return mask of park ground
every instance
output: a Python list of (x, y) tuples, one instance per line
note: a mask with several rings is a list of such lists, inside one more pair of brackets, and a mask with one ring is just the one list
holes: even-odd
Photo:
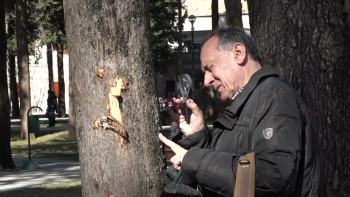
[[(31, 141), (31, 154), (32, 158), (43, 158), (48, 159), (78, 161), (79, 159), (77, 141), (67, 140), (68, 130), (62, 131), (45, 131), (40, 131), (35, 134), (36, 139)], [(41, 185), (31, 188), (5, 192), (0, 193), (1, 197), (44, 197), (51, 196), (49, 197), (63, 196), (68, 197), (72, 196), (77, 197), (81, 196), (81, 179), (72, 181), (64, 182)], [(11, 131), (11, 145), (13, 157), (28, 158), (28, 141), (20, 139), (20, 131)], [(0, 176), (4, 173), (14, 173), (22, 170), (20, 165), (15, 170), (0, 171)], [(46, 127), (44, 124), (40, 126)], [(65, 126), (63, 125), (56, 125), (59, 126)], [(17, 125), (13, 125), (14, 127)]]

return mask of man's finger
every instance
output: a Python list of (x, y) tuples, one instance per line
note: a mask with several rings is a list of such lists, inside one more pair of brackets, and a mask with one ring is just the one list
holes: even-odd
[(159, 133), (159, 138), (163, 143), (171, 148), (175, 153), (175, 155), (178, 151), (179, 150), (183, 149), (183, 148), (174, 142), (166, 138), (163, 134)]
[(201, 113), (201, 111), (198, 106), (192, 99), (188, 99), (187, 101), (187, 105), (192, 112), (193, 113), (197, 115), (197, 114)]

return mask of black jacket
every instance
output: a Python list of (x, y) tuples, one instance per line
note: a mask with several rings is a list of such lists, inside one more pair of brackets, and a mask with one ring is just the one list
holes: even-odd
[(199, 185), (205, 196), (233, 196), (238, 157), (249, 152), (255, 152), (256, 174), (256, 196), (323, 196), (323, 179), (317, 146), (311, 125), (309, 116), (305, 105), (294, 89), (280, 79), (271, 67), (263, 67), (254, 74), (240, 95), (227, 107), (223, 113), (213, 124), (215, 130), (211, 132), (207, 129), (195, 133), (179, 141), (180, 145), (189, 150), (182, 162), (183, 182), (190, 185)]

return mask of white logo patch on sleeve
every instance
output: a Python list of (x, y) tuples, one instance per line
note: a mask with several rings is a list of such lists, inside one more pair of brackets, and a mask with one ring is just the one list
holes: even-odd
[(265, 139), (270, 139), (273, 135), (274, 131), (273, 128), (267, 128), (263, 129), (263, 135)]

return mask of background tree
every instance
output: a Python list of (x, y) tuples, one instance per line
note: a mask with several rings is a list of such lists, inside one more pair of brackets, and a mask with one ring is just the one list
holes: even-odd
[(350, 110), (349, 106), (350, 100), (349, 93), (350, 89), (346, 87), (350, 82), (349, 71), (349, 29), (344, 20), (346, 15), (343, 11), (343, 0), (325, 0), (321, 1), (313, 0), (304, 1), (248, 0), (250, 19), (251, 33), (256, 39), (263, 58), (263, 65), (273, 65), (282, 78), (291, 83), (304, 98), (314, 118), (314, 124), (320, 142), (325, 164), (325, 169), (328, 185), (328, 196), (347, 196), (350, 192), (350, 181), (349, 177), (350, 161), (349, 155), (350, 147), (350, 135), (349, 128)]
[(65, 88), (64, 75), (63, 54), (65, 39), (64, 15), (63, 6), (63, 0), (57, 0), (57, 4), (53, 4), (57, 7), (53, 8), (55, 9), (57, 13), (57, 17), (55, 21), (55, 26), (57, 30), (58, 39), (57, 40), (55, 47), (57, 51), (57, 63), (58, 69), (59, 89), (59, 94), (58, 101), (59, 111), (58, 113), (59, 117), (65, 117), (66, 112), (65, 99)]
[[(8, 62), (10, 82), (10, 94), (12, 106), (12, 118), (20, 118), (20, 114), (18, 94), (17, 85), (17, 70), (15, 58), (17, 55), (17, 47), (16, 24), (16, 1), (5, 0), (6, 4), (6, 16), (8, 32), (7, 33), (8, 58)], [(30, 1), (28, 6), (25, 7), (32, 13), (31, 17), (27, 17), (27, 26), (26, 31), (27, 39), (27, 48), (28, 54), (35, 54), (35, 42), (38, 38), (38, 33), (35, 21), (32, 17), (37, 13), (35, 7), (35, 0)], [(28, 2), (24, 4), (27, 5)], [(30, 46), (28, 49), (28, 45)]]
[(156, 70), (161, 72), (161, 73), (166, 71), (166, 66), (171, 60), (175, 56), (176, 51), (170, 47), (170, 44), (175, 42), (178, 34), (176, 30), (175, 22), (177, 13), (176, 14), (176, 9), (178, 5), (176, 0), (149, 0), (150, 18), (150, 22), (151, 34), (152, 46), (154, 65)]
[(155, 90), (155, 73), (152, 63), (152, 53), (150, 41), (148, 1), (139, 0), (123, 1), (97, 1), (93, 3), (83, 0), (68, 0), (64, 3), (70, 63), (73, 67), (71, 84), (74, 90), (73, 99), (81, 165), (82, 185), (83, 196), (141, 196), (145, 195), (152, 196), (160, 196), (162, 191), (162, 167), (164, 163), (157, 134), (160, 130), (158, 114), (158, 108)]
[(217, 29), (215, 28), (219, 27), (219, 20), (218, 5), (218, 0), (212, 0), (211, 6), (212, 14), (212, 30)]
[(20, 92), (20, 106), (21, 128), (21, 139), (27, 139), (28, 135), (27, 120), (27, 113), (31, 105), (30, 83), (29, 70), (29, 55), (28, 51), (27, 24), (27, 7), (26, 0), (16, 0), (16, 27), (17, 49), (18, 75), (19, 80)]
[(10, 119), (10, 104), (8, 92), (7, 77), (7, 67), (6, 63), (7, 43), (5, 27), (5, 0), (0, 0), (0, 59), (0, 118), (1, 122), (0, 137), (0, 170), (6, 168), (15, 168), (15, 166), (12, 157), (10, 143), (10, 130), (11, 126)]
[(7, 32), (7, 42), (8, 66), (10, 82), (9, 84), (10, 86), (10, 90), (11, 106), (12, 106), (11, 110), (11, 114), (12, 118), (20, 118), (19, 102), (17, 88), (17, 81), (16, 64), (15, 60), (16, 52), (17, 46), (16, 48), (16, 44), (15, 25), (16, 27), (15, 20), (16, 2), (14, 1), (9, 0), (5, 0), (5, 11), (8, 31)]
[(53, 44), (49, 43), (47, 45), (46, 43), (47, 49), (46, 55), (47, 57), (48, 73), (48, 82), (49, 84), (48, 83), (49, 90), (53, 90), (54, 92), (54, 87), (53, 70), (53, 56), (52, 45)]
[(224, 3), (225, 3), (226, 13), (226, 22), (228, 26), (235, 27), (239, 27), (243, 28), (242, 17), (242, 7), (241, 0), (225, 0)]
[[(18, 94), (17, 85), (16, 69), (15, 52), (12, 50), (14, 49), (8, 49), (8, 66), (10, 78), (10, 95), (12, 106), (12, 118), (18, 118), (20, 117), (19, 104)], [(11, 17), (10, 17), (7, 24), (8, 24), (8, 37), (11, 38), (15, 37), (15, 20)]]
[(42, 1), (36, 2), (35, 6), (37, 11), (36, 14), (35, 19), (38, 24), (38, 26), (41, 38), (40, 39), (42, 45), (46, 45), (47, 49), (46, 54), (47, 58), (48, 72), (48, 79), (49, 79), (48, 83), (49, 90), (54, 90), (53, 69), (53, 55), (52, 46), (54, 42), (55, 44), (57, 37), (56, 32), (57, 32), (55, 28), (54, 29), (54, 24), (53, 20), (58, 17), (53, 17), (56, 15), (55, 12), (57, 10), (52, 8), (51, 3), (55, 2), (56, 1), (48, 0), (44, 0)]
[(59, 110), (58, 112), (60, 117), (65, 117), (66, 106), (65, 105), (65, 84), (64, 80), (63, 57), (63, 53), (65, 41), (64, 15), (63, 6), (63, 0), (44, 0), (35, 2), (36, 13), (35, 20), (39, 27), (41, 36), (41, 42), (43, 45), (47, 45), (47, 55), (49, 79), (49, 89), (53, 90), (53, 79), (52, 56), (52, 48), (57, 51), (57, 61), (58, 77), (59, 89), (58, 102)]

